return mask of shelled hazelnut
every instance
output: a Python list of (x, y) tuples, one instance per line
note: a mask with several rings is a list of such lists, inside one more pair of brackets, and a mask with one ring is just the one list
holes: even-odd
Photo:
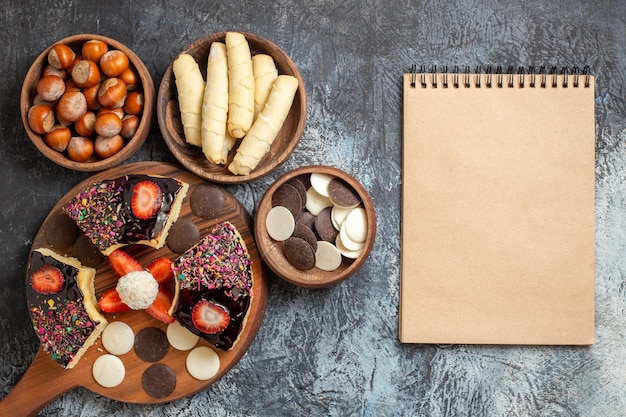
[(144, 109), (144, 94), (138, 72), (124, 51), (112, 48), (105, 40), (91, 39), (77, 44), (59, 42), (53, 45), (48, 52), (37, 83), (32, 87), (30, 107), (26, 116), (29, 128), (41, 137), (50, 148), (64, 154), (71, 160), (79, 162), (91, 161), (108, 158), (118, 152), (132, 139), (137, 131)]

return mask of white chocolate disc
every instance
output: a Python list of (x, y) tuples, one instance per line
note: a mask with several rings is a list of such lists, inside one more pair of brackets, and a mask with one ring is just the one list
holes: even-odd
[(185, 351), (189, 350), (195, 346), (199, 340), (199, 336), (194, 334), (186, 328), (182, 326), (176, 320), (167, 326), (166, 332), (167, 338), (170, 344), (176, 349), (181, 351)]
[(190, 375), (196, 379), (201, 380), (207, 380), (216, 375), (220, 367), (220, 360), (218, 355), (213, 349), (206, 346), (198, 346), (189, 353), (186, 360), (186, 366)]
[(357, 250), (350, 250), (345, 247), (341, 239), (341, 235), (338, 235), (335, 242), (337, 248), (343, 256), (350, 259), (354, 259), (358, 258), (362, 251), (361, 249)]
[(114, 355), (110, 354), (104, 354), (96, 359), (93, 364), (92, 371), (93, 376), (97, 383), (104, 387), (109, 388), (116, 387), (124, 380), (125, 374), (125, 368), (121, 359)]
[(276, 206), (270, 209), (266, 217), (266, 225), (267, 231), (271, 238), (277, 241), (284, 241), (292, 235), (295, 227), (295, 221), (292, 213), (284, 206)]
[(311, 187), (315, 189), (319, 194), (325, 197), (329, 197), (329, 193), (328, 189), (329, 184), (335, 177), (329, 174), (313, 172), (310, 176)]
[(365, 242), (367, 235), (367, 230), (368, 222), (366, 213), (365, 209), (361, 207), (357, 207), (350, 212), (346, 217), (344, 222), (347, 236), (354, 242), (362, 243)]
[(309, 187), (306, 194), (307, 195), (307, 199), (305, 207), (312, 215), (317, 216), (324, 208), (328, 207), (332, 207), (332, 203), (329, 197), (321, 195), (320, 193), (316, 191), (313, 187)]
[(345, 248), (351, 251), (355, 251), (363, 249), (364, 243), (360, 242), (354, 242), (349, 236), (347, 232), (347, 220), (342, 225), (338, 237)]
[(316, 267), (325, 271), (333, 271), (340, 266), (342, 261), (342, 257), (340, 252), (336, 246), (331, 243), (324, 241), (318, 241), (317, 246), (316, 257), (316, 261), (315, 265)]
[(108, 324), (103, 331), (102, 335), (101, 335), (103, 347), (111, 354), (116, 355), (122, 355), (128, 353), (133, 348), (134, 342), (134, 333), (131, 327), (123, 321), (115, 321)]
[(331, 219), (334, 227), (338, 230), (340, 230), (341, 226), (345, 220), (345, 219), (352, 209), (353, 208), (346, 208), (339, 206), (335, 205), (331, 211)]

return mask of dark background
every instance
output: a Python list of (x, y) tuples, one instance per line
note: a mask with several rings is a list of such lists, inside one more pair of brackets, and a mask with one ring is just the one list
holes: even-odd
[[(228, 187), (252, 213), (267, 186), (283, 172), (303, 165), (326, 164), (348, 171), (370, 191), (378, 213), (378, 235), (367, 264), (352, 278), (332, 288), (313, 290), (299, 288), (271, 277), (265, 321), (247, 354), (225, 377), (207, 389), (181, 401), (155, 406), (122, 404), (77, 388), (42, 409), (41, 416), (319, 416), (626, 416), (626, 239), (625, 72), (626, 3), (622, 1), (439, 1), (395, 0), (377, 1), (295, 0), (273, 1), (121, 1), (15, 0), (0, 2), (0, 122), (0, 397), (10, 391), (30, 364), (38, 347), (25, 304), (24, 275), (31, 241), (48, 212), (67, 191), (88, 175), (56, 166), (40, 155), (24, 133), (19, 114), (19, 92), (29, 65), (47, 46), (71, 34), (94, 33), (109, 36), (132, 48), (148, 67), (157, 89), (164, 71), (180, 50), (197, 39), (214, 32), (229, 30), (253, 32), (274, 42), (289, 54), (302, 74), (308, 95), (308, 120), (303, 139), (289, 161), (271, 175), (251, 183)], [(589, 66), (596, 77), (596, 253), (596, 344), (591, 347), (529, 347), (401, 345), (397, 338), (400, 243), (402, 75), (413, 63), (429, 65)], [(150, 137), (131, 161), (157, 160), (175, 162), (161, 138), (156, 119)]]

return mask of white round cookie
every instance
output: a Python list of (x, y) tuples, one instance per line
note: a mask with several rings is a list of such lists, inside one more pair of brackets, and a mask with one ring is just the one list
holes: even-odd
[(122, 355), (128, 353), (133, 348), (134, 342), (134, 333), (131, 327), (123, 321), (115, 321), (109, 323), (101, 335), (103, 347), (111, 354), (116, 355)]
[(341, 239), (341, 235), (338, 235), (335, 241), (335, 244), (340, 253), (347, 258), (351, 259), (355, 259), (359, 257), (362, 251), (362, 249), (354, 250), (350, 250), (346, 248)]
[(125, 368), (121, 359), (114, 355), (110, 354), (104, 354), (95, 360), (92, 367), (92, 374), (97, 383), (106, 388), (110, 388), (118, 386), (125, 379)]
[(351, 241), (359, 243), (365, 242), (367, 235), (367, 228), (368, 224), (367, 215), (365, 209), (361, 207), (358, 207), (349, 212), (343, 223), (346, 227), (346, 232)]
[(284, 206), (275, 206), (267, 212), (266, 221), (266, 226), (267, 232), (271, 238), (277, 241), (283, 241), (289, 238), (293, 233), (295, 226), (295, 221), (292, 213)]
[(322, 210), (327, 207), (332, 207), (333, 205), (329, 197), (324, 196), (317, 191), (312, 187), (307, 188), (306, 197), (307, 195), (305, 206), (310, 213), (315, 216), (319, 215)]
[(186, 361), (186, 366), (187, 370), (192, 377), (199, 380), (208, 380), (218, 373), (220, 366), (220, 360), (216, 351), (206, 346), (198, 346), (189, 352)]
[(194, 334), (186, 328), (180, 325), (180, 322), (174, 321), (167, 326), (166, 333), (169, 342), (171, 346), (178, 350), (183, 351), (189, 350), (195, 346), (199, 340), (199, 336)]
[(333, 271), (337, 269), (341, 264), (342, 260), (342, 256), (340, 252), (336, 246), (331, 243), (324, 241), (318, 241), (317, 244), (316, 257), (316, 261), (315, 265), (316, 267), (325, 271)]

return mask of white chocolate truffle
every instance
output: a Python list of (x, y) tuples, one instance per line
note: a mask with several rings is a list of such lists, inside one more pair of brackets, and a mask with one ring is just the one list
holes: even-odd
[(121, 300), (131, 308), (135, 310), (146, 309), (153, 303), (157, 296), (159, 284), (149, 272), (145, 271), (138, 271), (128, 273), (119, 279), (116, 288)]

